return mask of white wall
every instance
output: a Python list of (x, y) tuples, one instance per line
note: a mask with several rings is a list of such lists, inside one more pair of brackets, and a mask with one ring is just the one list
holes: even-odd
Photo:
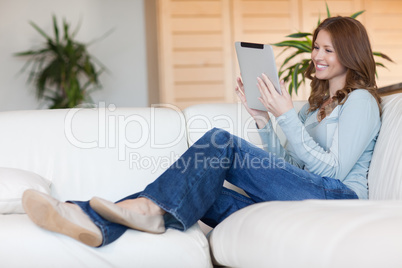
[(74, 29), (82, 17), (82, 25), (76, 39), (85, 43), (103, 35), (111, 28), (115, 28), (114, 32), (108, 37), (96, 43), (89, 48), (90, 53), (95, 56), (110, 69), (111, 74), (102, 74), (100, 80), (104, 88), (91, 95), (95, 102), (103, 101), (108, 104), (112, 103), (119, 107), (140, 106), (148, 106), (146, 50), (144, 16), (144, 0), (71, 0), (67, 1), (59, 0), (0, 0), (0, 111), (8, 110), (31, 109), (39, 109), (39, 103), (36, 99), (33, 85), (26, 85), (27, 73), (18, 76), (18, 74), (26, 59), (14, 57), (13, 53), (30, 49), (41, 44), (45, 40), (29, 25), (28, 21), (33, 21), (48, 33), (52, 35), (52, 13), (61, 20), (64, 16)]

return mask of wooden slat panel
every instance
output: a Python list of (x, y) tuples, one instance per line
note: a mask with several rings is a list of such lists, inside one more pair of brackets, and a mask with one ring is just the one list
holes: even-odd
[[(233, 89), (235, 78), (238, 73), (237, 61), (233, 45), (234, 41), (245, 41), (263, 43), (272, 43), (284, 40), (286, 35), (299, 31), (312, 31), (316, 26), (319, 14), (322, 20), (326, 18), (326, 10), (325, 3), (321, 0), (190, 0), (186, 1), (168, 0), (159, 0), (160, 38), (161, 88), (162, 100), (177, 104), (183, 108), (192, 104), (217, 101), (231, 101), (235, 100)], [(401, 82), (402, 64), (402, 1), (398, 0), (326, 0), (333, 16), (338, 14), (348, 16), (357, 11), (366, 10), (359, 18), (367, 27), (372, 41), (374, 51), (380, 51), (387, 54), (395, 60), (396, 64), (389, 63), (381, 60), (390, 70), (379, 68), (379, 85)], [(309, 94), (307, 85), (294, 99), (306, 99)], [(287, 53), (277, 57), (277, 65), (280, 66)], [(281, 49), (275, 47), (275, 54), (278, 55)]]
[(402, 31), (389, 31), (383, 32), (385, 31), (371, 31), (370, 35), (370, 39), (373, 47), (384, 46), (401, 46), (401, 42), (398, 40), (402, 40)]
[(209, 51), (196, 51), (193, 50), (189, 51), (177, 51), (173, 52), (173, 63), (176, 67), (178, 65), (182, 65), (199, 66), (222, 65), (224, 60), (222, 51), (221, 50), (213, 51), (207, 50)]
[(318, 18), (318, 14), (321, 14), (321, 16), (326, 18), (327, 13), (326, 12), (326, 8), (325, 3), (327, 3), (331, 14), (333, 16), (340, 14), (346, 14), (346, 16), (348, 16), (358, 10), (354, 10), (355, 5), (354, 0), (343, 0), (339, 1), (335, 0), (324, 1), (318, 0), (311, 0), (309, 1), (308, 1), (311, 8), (310, 13)]
[(276, 16), (281, 14), (286, 15), (288, 14), (288, 10), (290, 9), (290, 4), (292, 4), (288, 1), (243, 1), (240, 3), (240, 7), (244, 16), (253, 15), (253, 16), (258, 15), (272, 15)]
[[(164, 83), (163, 87), (165, 92), (163, 101), (167, 100), (171, 103), (176, 105), (180, 104), (181, 108), (188, 103), (196, 103), (207, 100), (214, 100), (227, 101), (227, 90), (232, 84), (232, 63), (230, 55), (231, 48), (230, 33), (230, 0), (192, 0), (186, 1), (158, 0), (163, 8), (158, 9), (161, 19), (159, 23), (161, 29), (168, 31), (159, 34), (170, 43), (160, 42), (161, 56), (165, 71), (160, 72), (164, 75)], [(167, 77), (168, 72), (171, 76)]]
[(392, 64), (386, 63), (387, 68), (389, 69), (379, 68), (377, 70), (378, 74), (377, 85), (381, 87), (382, 86), (386, 86), (397, 83), (400, 83), (402, 80), (400, 73), (401, 73), (401, 69), (399, 66)]
[(192, 1), (172, 1), (171, 6), (171, 11), (172, 16), (220, 16), (222, 13), (222, 6), (220, 1)]
[(401, 10), (399, 15), (395, 15), (379, 14), (374, 16), (370, 18), (370, 20), (372, 19), (376, 21), (377, 22), (372, 24), (372, 30), (377, 31), (392, 31), (394, 30), (399, 31), (402, 27), (401, 28), (402, 19), (401, 14), (402, 16), (402, 10)]
[(372, 13), (379, 14), (384, 14), (388, 15), (395, 14), (400, 15), (402, 10), (402, 1), (398, 0), (394, 1), (380, 0), (382, 1), (373, 1), (371, 8)]
[(219, 103), (228, 102), (226, 101), (228, 100), (219, 98), (220, 99), (215, 99), (203, 98), (204, 99), (199, 98), (201, 99), (196, 99), (192, 101), (190, 100), (178, 100), (175, 105), (181, 109), (184, 109), (190, 106), (206, 103)]
[(191, 82), (198, 82), (202, 83), (206, 81), (223, 81), (224, 77), (224, 71), (222, 67), (211, 67), (209, 68), (175, 68), (174, 71), (174, 79), (176, 83)]
[(171, 18), (172, 30), (174, 32), (188, 32), (192, 33), (197, 32), (221, 32), (222, 30), (222, 22), (221, 18), (196, 18), (190, 17), (192, 18)]
[(158, 57), (159, 61), (160, 101), (163, 103), (167, 103), (174, 104), (175, 97), (174, 92), (172, 89), (174, 82), (173, 76), (172, 59), (172, 41), (171, 18), (171, 4), (170, 0), (157, 0), (156, 4), (157, 8), (158, 16)]
[[(343, 0), (341, 1), (333, 0), (322, 1), (318, 0), (303, 0), (302, 11), (302, 16), (303, 18), (302, 23), (302, 27), (303, 31), (312, 32), (316, 28), (319, 17), (323, 21), (327, 16), (327, 12), (325, 3), (327, 3), (332, 17), (337, 15), (344, 16), (349, 16), (355, 12), (363, 10), (363, 6), (359, 0)], [(361, 19), (361, 17), (358, 18)]]
[(286, 39), (285, 36), (295, 32), (288, 31), (284, 31), (279, 33), (275, 33), (267, 31), (262, 31), (258, 33), (251, 33), (247, 32), (243, 34), (242, 40), (250, 42), (258, 43), (271, 44), (276, 43), (282, 41)]
[(387, 86), (393, 84), (402, 82), (402, 1), (397, 0), (393, 1), (389, 0), (365, 0), (365, 5), (367, 19), (366, 23), (366, 27), (369, 33), (374, 51), (379, 51), (384, 53), (391, 57), (395, 62), (394, 64), (376, 57), (376, 61), (384, 63), (387, 68), (377, 68), (378, 73), (377, 86)]
[(223, 3), (227, 8), (225, 8), (222, 14), (222, 18), (224, 30), (222, 35), (223, 39), (223, 53), (225, 61), (224, 75), (225, 95), (225, 102), (232, 102), (235, 100), (233, 91), (235, 84), (233, 68), (234, 57), (233, 56), (233, 33), (232, 14), (233, 10), (232, 9), (232, 0), (224, 0)]
[(199, 49), (220, 48), (222, 47), (223, 39), (223, 37), (221, 33), (211, 34), (199, 34), (193, 33), (195, 34), (173, 34), (172, 37), (172, 42), (173, 42), (172, 46), (176, 49), (185, 48), (183, 49), (190, 48)]
[(288, 31), (291, 27), (291, 22), (288, 17), (263, 17), (259, 18), (251, 17), (244, 17), (243, 20), (243, 30), (246, 34), (247, 32), (260, 31), (272, 31), (277, 33), (278, 32)]
[[(254, 0), (250, 1), (242, 0), (234, 0), (233, 5), (234, 37), (236, 41), (246, 41), (260, 43), (274, 43), (282, 41), (286, 39), (285, 36), (300, 29), (299, 24), (299, 0), (284, 0), (280, 1), (260, 0), (258, 1)], [(274, 47), (278, 69), (285, 58), (290, 53), (285, 53), (280, 56), (278, 56), (283, 49)], [(235, 66), (236, 74), (240, 73), (236, 59)], [(304, 98), (304, 92), (302, 89), (298, 98)]]
[(181, 85), (177, 85), (176, 84), (175, 89), (176, 94), (177, 92), (178, 100), (188, 99), (211, 98), (217, 98), (224, 99), (225, 95), (225, 87), (223, 83), (217, 84), (210, 84), (207, 83), (203, 84), (197, 84)]

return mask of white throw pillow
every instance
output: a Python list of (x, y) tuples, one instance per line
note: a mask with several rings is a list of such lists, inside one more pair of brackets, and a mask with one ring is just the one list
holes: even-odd
[(32, 172), (11, 168), (4, 168), (0, 167), (0, 214), (21, 214), (25, 213), (24, 209), (23, 209), (21, 200), (23, 192), (28, 189), (34, 189), (44, 193), (50, 194), (50, 186), (51, 182), (45, 179), (39, 175)]

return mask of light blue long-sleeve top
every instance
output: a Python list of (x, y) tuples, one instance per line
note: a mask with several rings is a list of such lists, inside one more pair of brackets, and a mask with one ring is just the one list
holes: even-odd
[(298, 167), (323, 177), (331, 177), (339, 180), (355, 192), (360, 199), (368, 199), (367, 175), (375, 144), (381, 125), (379, 110), (376, 100), (367, 90), (358, 89), (351, 92), (345, 103), (338, 106), (319, 123), (317, 119), (317, 110), (313, 112), (308, 112), (309, 104), (304, 105), (298, 114), (293, 108), (276, 119), (287, 139), (285, 147), (283, 147), (273, 129), (271, 121), (259, 131), (265, 150), (274, 153), (288, 162)]

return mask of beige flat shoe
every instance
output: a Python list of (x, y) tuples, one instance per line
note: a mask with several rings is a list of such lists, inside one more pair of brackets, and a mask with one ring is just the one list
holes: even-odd
[(133, 229), (150, 233), (159, 234), (165, 232), (164, 220), (162, 215), (144, 215), (133, 212), (122, 208), (111, 202), (98, 197), (93, 197), (90, 201), (90, 206), (100, 215), (105, 219), (111, 222), (117, 223), (128, 227)]
[(100, 230), (81, 209), (78, 205), (61, 202), (46, 194), (33, 190), (26, 190), (23, 195), (22, 200), (22, 204), (25, 211), (33, 222), (44, 229), (66, 235), (83, 243), (89, 246), (96, 247), (101, 245), (103, 238)]

